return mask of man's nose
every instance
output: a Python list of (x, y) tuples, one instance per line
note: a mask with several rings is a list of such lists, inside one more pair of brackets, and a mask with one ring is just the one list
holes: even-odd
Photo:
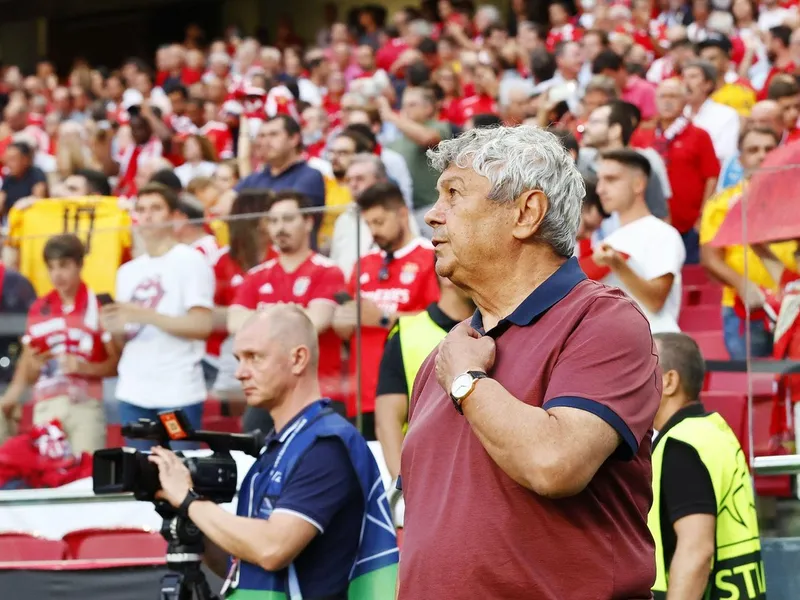
[(444, 223), (444, 216), (440, 206), (440, 201), (438, 200), (426, 213), (424, 217), (425, 223), (432, 227), (435, 227), (435, 225)]

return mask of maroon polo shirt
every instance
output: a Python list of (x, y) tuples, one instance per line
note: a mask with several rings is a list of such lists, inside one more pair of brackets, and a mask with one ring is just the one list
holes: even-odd
[[(553, 499), (542, 497), (512, 481), (490, 458), (465, 418), (456, 412), (448, 395), (438, 384), (434, 370), (436, 351), (425, 361), (417, 377), (410, 408), (410, 426), (402, 451), (401, 473), (405, 502), (405, 531), (400, 566), (400, 599), (495, 600), (570, 600), (649, 599), (655, 577), (654, 543), (646, 524), (651, 501), (651, 427), (660, 399), (661, 376), (647, 318), (622, 292), (587, 279), (573, 257), (494, 328), (484, 333), (496, 339), (496, 361), (489, 374), (522, 402), (542, 408), (571, 407), (593, 413), (613, 427), (623, 439), (617, 451), (600, 468), (585, 490), (572, 497)], [(483, 333), (480, 313), (476, 312), (471, 325)]]

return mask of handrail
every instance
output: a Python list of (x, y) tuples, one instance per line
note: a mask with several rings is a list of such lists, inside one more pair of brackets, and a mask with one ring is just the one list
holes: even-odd
[(754, 471), (757, 475), (773, 476), (782, 475), (791, 475), (800, 474), (800, 455), (796, 454), (790, 455), (764, 456), (755, 458), (753, 467)]

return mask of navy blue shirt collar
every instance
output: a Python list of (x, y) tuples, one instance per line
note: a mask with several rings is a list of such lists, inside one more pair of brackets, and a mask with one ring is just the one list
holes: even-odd
[(471, 326), (481, 334), (488, 334), (495, 338), (505, 331), (512, 325), (523, 327), (530, 325), (541, 315), (565, 297), (577, 284), (586, 279), (586, 276), (580, 267), (576, 258), (572, 257), (566, 261), (549, 277), (536, 288), (508, 317), (501, 319), (497, 325), (488, 332), (484, 332), (482, 315), (479, 310), (475, 311), (471, 320)]
[(325, 408), (330, 403), (330, 399), (321, 399), (312, 403), (305, 407), (297, 414), (284, 426), (280, 432), (276, 432), (274, 428), (266, 437), (264, 443), (264, 448), (267, 448), (276, 442), (282, 444), (289, 436), (299, 424), (300, 419), (304, 416), (308, 415), (313, 412), (316, 413)]

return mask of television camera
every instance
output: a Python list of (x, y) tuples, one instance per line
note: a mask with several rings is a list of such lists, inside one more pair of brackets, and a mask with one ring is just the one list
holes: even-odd
[[(171, 572), (165, 575), (161, 582), (161, 600), (190, 600), (194, 595), (200, 600), (212, 600), (216, 597), (211, 592), (201, 568), (201, 558), (204, 550), (202, 533), (191, 520), (182, 516), (169, 504), (155, 497), (161, 486), (157, 466), (148, 460), (149, 453), (126, 447), (98, 450), (93, 455), (93, 490), (96, 495), (132, 493), (137, 500), (153, 502), (157, 512), (163, 519), (160, 533), (167, 542), (166, 563)], [(264, 443), (264, 435), (259, 432), (251, 434), (231, 434), (193, 429), (185, 414), (180, 409), (160, 412), (157, 420), (142, 419), (122, 427), (122, 434), (128, 438), (149, 440), (168, 449), (172, 442), (199, 442), (207, 444), (213, 453), (209, 456), (187, 457), (177, 453), (191, 474), (194, 490), (206, 499), (218, 504), (231, 502), (236, 495), (238, 478), (236, 462), (229, 452), (240, 451), (257, 458)]]

